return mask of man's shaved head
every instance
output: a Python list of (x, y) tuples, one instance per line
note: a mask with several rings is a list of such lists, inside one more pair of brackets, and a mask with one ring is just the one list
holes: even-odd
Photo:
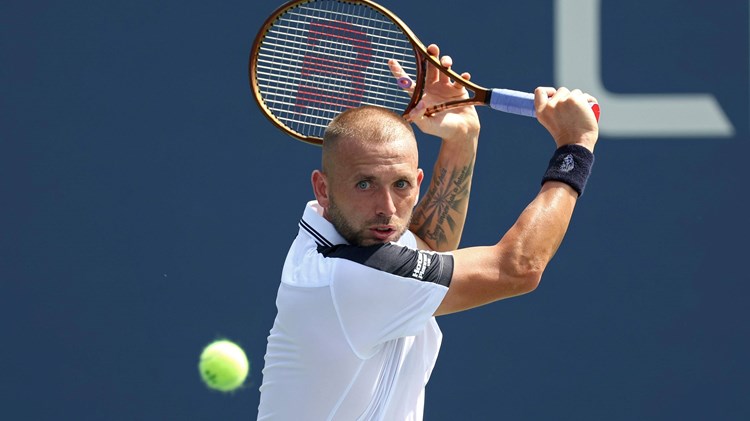
[(357, 108), (349, 109), (343, 112), (333, 119), (325, 131), (322, 148), (322, 171), (326, 173), (331, 170), (335, 161), (334, 157), (338, 144), (342, 141), (358, 143), (361, 147), (365, 143), (375, 146), (381, 146), (386, 143), (397, 139), (404, 140), (409, 140), (416, 144), (415, 134), (410, 124), (401, 116), (387, 109), (374, 106), (364, 106)]

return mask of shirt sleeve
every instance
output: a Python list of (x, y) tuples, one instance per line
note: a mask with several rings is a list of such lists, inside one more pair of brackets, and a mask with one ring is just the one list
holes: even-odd
[(447, 292), (453, 272), (453, 256), (448, 254), (418, 250), (393, 243), (364, 247), (342, 245), (323, 247), (319, 250), (326, 258), (334, 259), (330, 286), (334, 305), (343, 330), (354, 352), (362, 358), (367, 358), (375, 353), (380, 345), (390, 340), (420, 333), (431, 319)]

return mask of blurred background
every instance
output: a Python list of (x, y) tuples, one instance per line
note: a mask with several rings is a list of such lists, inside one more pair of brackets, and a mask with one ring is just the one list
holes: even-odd
[[(54, 420), (239, 420), (256, 418), (266, 338), (276, 312), (274, 302), (282, 264), (306, 201), (312, 198), (308, 175), (318, 166), (319, 149), (288, 139), (264, 118), (250, 96), (247, 74), (248, 52), (261, 23), (281, 1), (30, 1), (4, 0), (0, 5), (0, 318), (2, 325), (0, 399), (3, 419)], [(750, 419), (750, 330), (745, 302), (750, 293), (746, 264), (749, 247), (747, 163), (750, 158), (749, 9), (747, 1), (654, 0), (647, 3), (604, 0), (476, 1), (460, 5), (448, 0), (380, 2), (402, 18), (425, 43), (435, 42), (482, 86), (532, 90), (539, 85), (583, 87), (602, 101), (601, 133), (594, 172), (562, 246), (535, 293), (438, 319), (446, 338), (426, 393), (426, 420), (593, 420)], [(555, 145), (536, 121), (481, 109), (482, 134), (463, 247), (495, 243), (534, 195)], [(231, 395), (206, 390), (197, 373), (198, 355), (205, 344), (224, 336), (241, 344), (253, 364), (247, 387)], [(421, 136), (421, 164), (430, 175), (439, 140)]]

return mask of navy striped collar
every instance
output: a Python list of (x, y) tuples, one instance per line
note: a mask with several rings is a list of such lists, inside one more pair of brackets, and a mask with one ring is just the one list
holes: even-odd
[(340, 244), (348, 244), (348, 242), (339, 234), (331, 223), (322, 216), (323, 210), (315, 199), (307, 203), (303, 216), (299, 223), (300, 228), (313, 237), (317, 244), (327, 247)]

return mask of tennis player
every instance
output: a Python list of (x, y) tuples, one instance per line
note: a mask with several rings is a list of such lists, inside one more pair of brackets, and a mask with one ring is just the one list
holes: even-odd
[[(419, 169), (417, 145), (411, 125), (401, 117), (382, 108), (364, 107), (345, 111), (332, 121), (324, 135), (321, 169), (312, 173), (312, 185), (316, 200), (306, 203), (297, 235), (286, 257), (276, 303), (278, 312), (268, 339), (258, 420), (422, 420), (425, 386), (434, 367), (442, 338), (435, 316), (461, 311), (534, 290), (565, 234), (576, 203), (585, 186), (593, 161), (593, 150), (598, 137), (598, 124), (587, 102), (596, 100), (578, 90), (539, 88), (535, 91), (535, 105), (539, 121), (550, 132), (557, 148), (542, 179), (541, 190), (502, 239), (493, 246), (457, 249), (466, 215), (480, 125), (473, 106), (424, 117), (425, 106), (454, 97), (467, 97), (466, 91), (436, 71), (429, 73), (423, 101), (408, 117), (424, 132), (443, 139), (428, 190), (416, 206), (424, 173)], [(439, 58), (439, 48), (431, 44), (428, 51)], [(444, 56), (441, 63), (451, 65), (450, 57)]]

